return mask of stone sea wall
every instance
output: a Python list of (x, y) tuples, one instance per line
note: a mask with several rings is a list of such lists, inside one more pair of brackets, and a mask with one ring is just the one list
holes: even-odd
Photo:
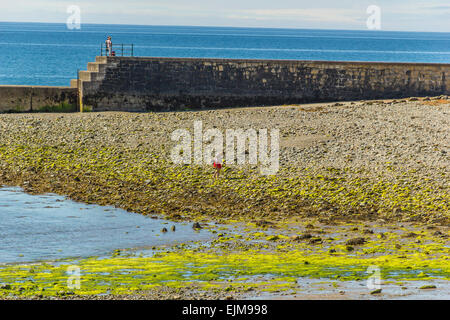
[(43, 111), (77, 111), (77, 88), (61, 87), (27, 86), (0, 86), (0, 112), (20, 112)]
[(88, 71), (79, 74), (82, 81), (83, 103), (96, 111), (165, 111), (193, 109), (294, 104), (314, 102), (400, 98), (416, 96), (431, 96), (450, 94), (450, 64), (392, 63), (304, 61), (208, 59), (124, 57), (97, 57), (96, 63), (89, 63)]

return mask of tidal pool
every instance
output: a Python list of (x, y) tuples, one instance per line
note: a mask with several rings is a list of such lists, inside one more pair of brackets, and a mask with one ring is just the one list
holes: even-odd
[[(41, 195), (29, 195), (19, 188), (0, 188), (0, 263), (20, 263), (106, 255), (117, 249), (143, 249), (155, 246), (170, 245), (181, 242), (206, 240), (211, 238), (211, 233), (205, 230), (199, 231), (193, 230), (190, 224), (183, 223), (175, 223), (160, 219), (154, 219), (112, 207), (104, 207), (96, 205), (88, 205), (71, 201), (61, 196), (51, 194)], [(167, 233), (160, 232), (164, 228), (168, 229)], [(172, 225), (176, 228), (175, 232), (171, 231)]]

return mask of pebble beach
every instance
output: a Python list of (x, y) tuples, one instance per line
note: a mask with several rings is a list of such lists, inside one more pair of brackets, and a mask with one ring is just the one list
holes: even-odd
[[(240, 108), (162, 113), (128, 113), (8, 114), (0, 114), (0, 185), (17, 186), (32, 194), (56, 193), (81, 202), (115, 206), (132, 212), (203, 225), (238, 223), (247, 224), (254, 232), (271, 228), (285, 230), (271, 239), (264, 237), (269, 243), (294, 243), (320, 238), (316, 243), (325, 243), (323, 234), (331, 233), (335, 226), (356, 224), (356, 229), (347, 230), (342, 239), (345, 252), (344, 243), (361, 236), (366, 239), (355, 247), (368, 242), (375, 224), (398, 231), (406, 228), (418, 228), (440, 244), (439, 252), (445, 255), (445, 246), (448, 242), (450, 210), (449, 174), (450, 166), (450, 101), (447, 96), (427, 98), (411, 98), (402, 100), (364, 101), (250, 108)], [(280, 171), (274, 176), (261, 176), (257, 166), (225, 165), (220, 179), (214, 181), (212, 165), (174, 165), (170, 160), (170, 153), (175, 144), (170, 137), (175, 129), (193, 130), (194, 121), (201, 121), (205, 129), (280, 129)], [(192, 294), (185, 290), (160, 289), (126, 294), (127, 298), (189, 298)], [(244, 290), (206, 291), (206, 298), (225, 298), (242, 297)], [(238, 240), (235, 249), (241, 251), (248, 247), (244, 240)], [(102, 298), (125, 297), (120, 293)], [(274, 252), (280, 248), (269, 246)], [(328, 254), (331, 247), (324, 246)], [(406, 234), (418, 231), (405, 230)], [(398, 252), (389, 252), (394, 257)]]

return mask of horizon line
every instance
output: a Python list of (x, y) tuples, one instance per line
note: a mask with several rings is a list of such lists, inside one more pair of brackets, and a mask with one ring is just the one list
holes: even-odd
[[(382, 29), (378, 30), (362, 29), (349, 29), (341, 28), (331, 29), (327, 28), (289, 27), (266, 27), (244, 26), (229, 26), (225, 25), (221, 26), (217, 25), (216, 26), (208, 25), (162, 25), (143, 24), (109, 23), (83, 23), (80, 25), (117, 26), (127, 26), (150, 27), (183, 27), (216, 28), (223, 28), (246, 29), (267, 29), (290, 30), (306, 30), (341, 31), (356, 31), (379, 32), (384, 32), (425, 33), (450, 33), (450, 31), (423, 31), (415, 30), (411, 31)], [(53, 22), (31, 21), (6, 21), (0, 20), (0, 23), (13, 23), (20, 24), (18, 23), (41, 24), (46, 24), (65, 25), (67, 22)]]

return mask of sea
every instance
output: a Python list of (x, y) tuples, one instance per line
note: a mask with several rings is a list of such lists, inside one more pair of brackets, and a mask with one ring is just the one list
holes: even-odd
[(404, 62), (450, 63), (450, 33), (411, 32), (327, 30), (214, 27), (171, 26), (102, 25), (82, 24), (80, 30), (71, 30), (64, 24), (28, 23), (18, 23), (0, 22), (0, 85), (24, 85), (69, 86), (70, 80), (76, 78), (78, 70), (86, 70), (87, 63), (95, 60), (95, 56), (100, 55), (102, 45), (109, 34), (112, 38), (113, 44), (134, 44), (134, 56), (261, 59), (308, 60)]

